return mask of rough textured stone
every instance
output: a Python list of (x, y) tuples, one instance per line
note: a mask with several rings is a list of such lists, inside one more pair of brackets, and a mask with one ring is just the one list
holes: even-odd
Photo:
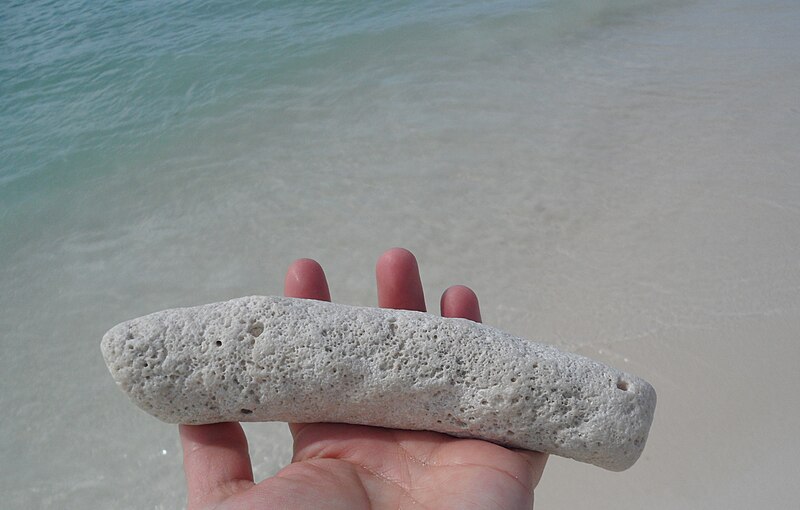
[(167, 310), (122, 323), (109, 331), (102, 340), (102, 352), (115, 381), (139, 407), (165, 422), (195, 424), (232, 421), (338, 422), (441, 432), (456, 436), (480, 438), (508, 446), (546, 452), (616, 470), (626, 469), (636, 461), (644, 447), (656, 404), (655, 390), (644, 380), (583, 357), (516, 337), (488, 326), (463, 319), (450, 319), (417, 312), (355, 307), (310, 300), (253, 296), (198, 307)]

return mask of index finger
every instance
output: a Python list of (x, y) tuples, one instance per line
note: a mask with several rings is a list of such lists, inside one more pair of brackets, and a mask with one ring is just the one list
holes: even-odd
[(320, 264), (313, 259), (303, 258), (294, 261), (288, 268), (284, 284), (284, 295), (287, 297), (322, 300), (326, 302), (331, 300), (329, 288), (325, 274)]

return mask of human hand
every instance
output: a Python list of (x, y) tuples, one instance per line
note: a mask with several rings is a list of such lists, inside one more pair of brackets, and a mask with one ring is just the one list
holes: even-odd
[[(201, 426), (181, 425), (179, 429), (184, 452), (184, 467), (187, 480), (189, 510), (212, 509), (369, 509), (530, 509), (533, 505), (533, 492), (539, 481), (547, 458), (543, 453), (508, 449), (485, 441), (456, 438), (435, 432), (402, 430), (334, 423), (289, 424), (295, 445), (292, 463), (270, 478), (254, 484), (246, 437), (239, 423), (221, 423)], [(384, 252), (376, 266), (379, 307), (425, 311), (425, 302), (416, 260), (410, 252), (397, 248)], [(285, 296), (331, 301), (323, 269), (313, 260), (299, 259), (290, 266), (285, 281)], [(441, 299), (441, 315), (481, 321), (478, 299), (468, 287), (454, 286), (444, 292)]]

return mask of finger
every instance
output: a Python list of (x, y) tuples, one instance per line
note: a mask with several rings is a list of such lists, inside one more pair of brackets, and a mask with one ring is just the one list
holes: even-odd
[(531, 486), (534, 490), (538, 486), (544, 471), (546, 463), (549, 457), (547, 453), (525, 450), (514, 450), (526, 460), (529, 468)]
[[(468, 287), (461, 285), (457, 285), (448, 288), (442, 295), (440, 303), (441, 315), (445, 317), (456, 317), (469, 319), (481, 323), (481, 315), (477, 295)], [(514, 449), (525, 460), (528, 467), (529, 478), (532, 490), (536, 488), (542, 476), (548, 456), (544, 453), (518, 449)]]
[(323, 270), (319, 263), (311, 259), (303, 258), (294, 261), (288, 268), (285, 280), (284, 289), (285, 296), (289, 297), (311, 299), (326, 301), (331, 300), (327, 281)]
[[(446, 289), (441, 298), (440, 302), (441, 316), (446, 317), (454, 317), (470, 319), (476, 322), (481, 322), (481, 315), (477, 295), (468, 287), (461, 285), (456, 285)], [(544, 453), (519, 449), (514, 449), (517, 453), (523, 457), (527, 464), (531, 482), (531, 487), (534, 488), (538, 485), (544, 470), (548, 455)]]
[(481, 316), (478, 298), (474, 292), (468, 287), (461, 285), (456, 285), (448, 288), (442, 295), (440, 302), (441, 315), (444, 317), (453, 317), (469, 319), (476, 322), (481, 322)]
[(204, 508), (214, 506), (228, 497), (253, 485), (253, 475), (246, 437), (239, 423), (219, 423), (208, 425), (180, 425), (179, 429), (184, 455), (184, 467), (187, 483), (189, 508)]
[(378, 292), (378, 303), (380, 307), (421, 311), (426, 311), (425, 301), (418, 267), (416, 259), (411, 252), (402, 248), (392, 248), (381, 255), (376, 266), (376, 276)]
[[(326, 277), (320, 264), (314, 260), (305, 258), (294, 261), (288, 268), (285, 280), (284, 289), (285, 296), (289, 297), (330, 301), (330, 293)], [(289, 423), (289, 429), (294, 437), (308, 424), (301, 424)]]

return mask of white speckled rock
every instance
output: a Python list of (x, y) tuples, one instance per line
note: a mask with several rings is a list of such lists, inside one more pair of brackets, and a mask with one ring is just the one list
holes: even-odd
[(645, 445), (656, 402), (655, 390), (646, 381), (577, 355), (512, 336), (497, 329), (462, 319), (449, 319), (417, 312), (355, 307), (310, 300), (253, 296), (203, 306), (162, 311), (116, 325), (102, 339), (102, 352), (114, 380), (139, 407), (165, 422), (195, 424), (235, 421), (339, 422), (416, 430), (432, 430), (457, 436), (480, 438), (511, 447), (547, 452), (614, 470), (625, 470), (637, 460)]

